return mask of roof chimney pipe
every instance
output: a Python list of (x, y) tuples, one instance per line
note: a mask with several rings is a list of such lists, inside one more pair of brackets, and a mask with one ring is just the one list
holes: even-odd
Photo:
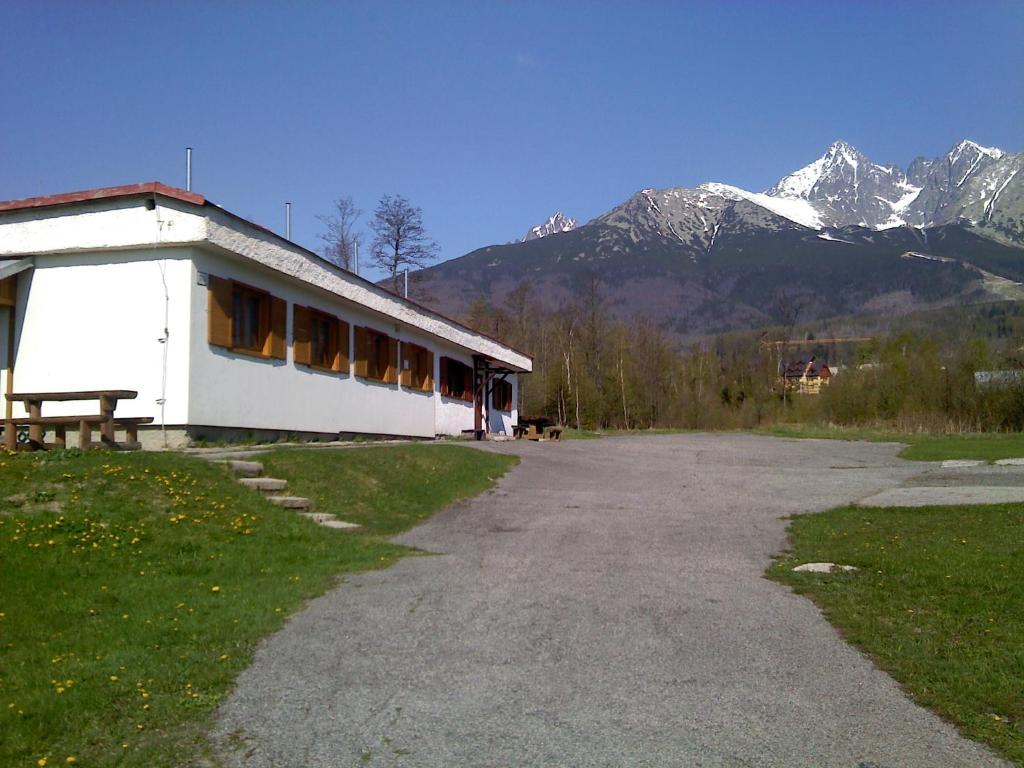
[(291, 239), (291, 202), (285, 202), (285, 215), (286, 221), (285, 238), (290, 241)]
[(186, 191), (192, 191), (192, 153), (193, 151), (191, 147), (186, 147)]

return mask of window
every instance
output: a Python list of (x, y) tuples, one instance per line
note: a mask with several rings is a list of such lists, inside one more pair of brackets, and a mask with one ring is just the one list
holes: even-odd
[(403, 387), (428, 392), (433, 391), (433, 371), (434, 357), (431, 351), (418, 345), (407, 342), (401, 342), (402, 356), (402, 368), (400, 376), (400, 382)]
[(332, 315), (312, 308), (295, 305), (293, 312), (293, 338), (295, 362), (299, 365), (306, 365), (314, 368), (345, 373), (349, 373), (349, 324)]
[(286, 357), (286, 302), (261, 289), (210, 275), (208, 285), (208, 340), (210, 344), (253, 356), (281, 359)]
[(440, 387), (442, 396), (473, 402), (474, 398), (474, 373), (471, 367), (459, 361), (443, 356), (440, 361)]
[(389, 384), (398, 383), (398, 340), (390, 337), (381, 332), (366, 327), (355, 327), (355, 375), (364, 378), (383, 382)]
[(513, 408), (513, 401), (512, 384), (508, 381), (495, 379), (492, 385), (492, 407), (496, 410), (510, 412)]

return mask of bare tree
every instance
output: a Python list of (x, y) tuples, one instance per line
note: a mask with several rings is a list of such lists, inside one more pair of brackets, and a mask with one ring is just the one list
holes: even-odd
[(423, 226), (421, 209), (413, 206), (402, 196), (384, 195), (378, 203), (371, 226), (375, 234), (372, 246), (372, 256), (374, 263), (390, 275), (394, 292), (399, 293), (399, 271), (409, 267), (422, 267), (437, 256), (438, 245), (428, 237)]
[(352, 270), (355, 266), (355, 255), (363, 236), (354, 229), (363, 212), (354, 203), (351, 197), (347, 196), (337, 199), (334, 203), (334, 211), (329, 215), (321, 215), (317, 217), (326, 227), (326, 231), (319, 236), (324, 245), (320, 252), (325, 258), (347, 270)]

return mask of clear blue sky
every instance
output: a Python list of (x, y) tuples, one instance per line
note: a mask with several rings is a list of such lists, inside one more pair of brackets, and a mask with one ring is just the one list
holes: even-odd
[(399, 193), (423, 208), (426, 226), (449, 259), (486, 244), (509, 241), (559, 208), (584, 222), (645, 187), (690, 186), (712, 179), (758, 190), (819, 155), (833, 139), (845, 138), (877, 161), (906, 166), (916, 154), (939, 155), (962, 137), (1013, 151), (1024, 151), (1024, 2), (617, 2), (314, 3), (5, 1), (0, 7), (0, 35), (6, 71), (0, 83), (0, 200), (156, 179), (184, 187), (184, 146), (195, 147), (194, 189), (220, 205), (274, 229), (283, 230), (283, 202), (294, 202), (293, 240), (317, 248), (318, 214), (328, 212), (333, 198), (349, 194), (369, 213), (382, 193)]

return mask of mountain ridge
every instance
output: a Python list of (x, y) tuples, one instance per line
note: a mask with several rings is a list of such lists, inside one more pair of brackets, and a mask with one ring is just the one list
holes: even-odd
[(610, 312), (621, 318), (648, 316), (681, 339), (734, 329), (776, 323), (794, 311), (805, 319), (874, 311), (903, 312), (1024, 292), (1024, 153), (1009, 153), (964, 140), (938, 159), (915, 159), (907, 169), (876, 164), (845, 141), (834, 142), (819, 159), (785, 176), (763, 193), (711, 181), (692, 188), (643, 189), (584, 225), (506, 246), (490, 246), (417, 273), (415, 296), (454, 314), (463, 314), (477, 298), (499, 305), (516, 286), (527, 284), (534, 301), (555, 307), (572, 301), (582, 280), (597, 278), (604, 287)]

